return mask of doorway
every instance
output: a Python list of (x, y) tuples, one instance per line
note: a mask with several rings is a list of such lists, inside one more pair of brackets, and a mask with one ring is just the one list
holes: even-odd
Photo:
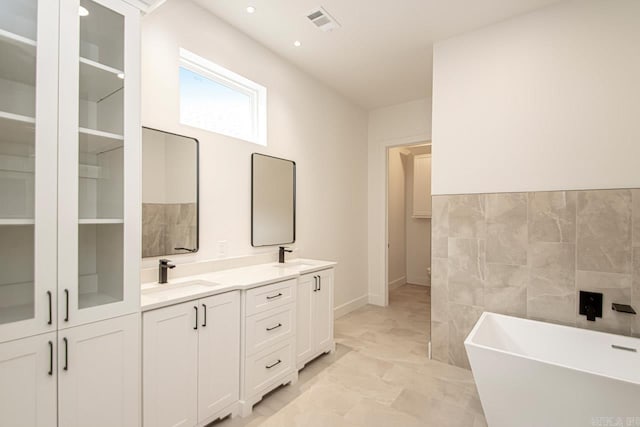
[(391, 307), (395, 304), (403, 305), (409, 315), (413, 316), (413, 320), (424, 326), (430, 339), (430, 295), (431, 273), (431, 145), (428, 141), (421, 143), (387, 148), (387, 216), (387, 269), (386, 285), (387, 299)]

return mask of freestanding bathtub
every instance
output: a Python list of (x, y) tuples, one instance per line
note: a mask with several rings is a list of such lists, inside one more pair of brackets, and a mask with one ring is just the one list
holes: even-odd
[(551, 324), (485, 312), (464, 342), (487, 421), (489, 427), (640, 427), (640, 339)]

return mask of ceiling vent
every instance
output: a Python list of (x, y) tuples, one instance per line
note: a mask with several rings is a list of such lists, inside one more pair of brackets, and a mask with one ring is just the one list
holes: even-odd
[(320, 7), (315, 9), (308, 13), (307, 12), (307, 17), (312, 24), (323, 31), (328, 32), (341, 27), (340, 25), (324, 8)]

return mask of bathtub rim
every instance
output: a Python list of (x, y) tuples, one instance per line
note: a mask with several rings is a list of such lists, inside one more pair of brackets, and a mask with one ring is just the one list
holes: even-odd
[[(466, 351), (468, 346), (495, 352), (510, 356), (526, 359), (548, 365), (558, 367), (613, 380), (631, 384), (636, 386), (640, 386), (640, 380), (636, 380), (625, 378), (621, 378), (617, 376), (604, 374), (586, 369), (568, 366), (563, 364), (546, 360), (531, 356), (527, 356), (513, 352), (473, 342), (477, 331), (486, 317), (494, 317), (512, 319), (517, 321), (530, 322), (541, 324), (546, 327), (577, 330), (600, 335), (604, 335), (614, 337), (621, 337), (636, 340), (640, 343), (640, 339), (635, 337), (629, 336), (619, 335), (598, 331), (547, 322), (531, 319), (523, 318), (486, 311), (484, 311), (470, 332), (465, 339), (464, 343)], [(467, 355), (471, 363), (471, 359), (467, 350)]]

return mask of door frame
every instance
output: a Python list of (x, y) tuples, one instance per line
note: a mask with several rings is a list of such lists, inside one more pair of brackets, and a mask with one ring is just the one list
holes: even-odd
[[(378, 165), (385, 165), (380, 169), (383, 173), (381, 179), (378, 179), (378, 185), (374, 186), (373, 190), (383, 192), (384, 197), (377, 201), (377, 206), (372, 206), (375, 211), (384, 212), (383, 218), (375, 218), (370, 225), (373, 236), (379, 243), (371, 248), (375, 253), (370, 253), (371, 259), (369, 260), (370, 270), (370, 296), (369, 303), (382, 306), (388, 306), (389, 302), (388, 293), (389, 286), (388, 277), (388, 258), (389, 254), (388, 247), (388, 204), (389, 194), (388, 184), (389, 166), (388, 157), (389, 149), (401, 146), (417, 145), (423, 143), (431, 143), (431, 135), (427, 134), (420, 134), (412, 136), (388, 139), (380, 141), (376, 155)], [(371, 271), (372, 266), (380, 265), (384, 266), (376, 272)]]

